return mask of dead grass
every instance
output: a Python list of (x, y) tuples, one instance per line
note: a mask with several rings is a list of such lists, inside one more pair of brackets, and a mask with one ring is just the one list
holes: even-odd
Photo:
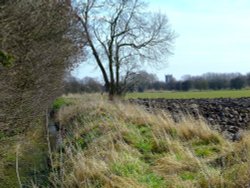
[(247, 187), (250, 183), (250, 134), (246, 133), (241, 141), (233, 143), (225, 139), (218, 133), (212, 130), (202, 121), (197, 121), (188, 117), (182, 122), (178, 123), (174, 123), (167, 113), (161, 112), (155, 114), (147, 112), (142, 108), (134, 105), (123, 103), (118, 100), (115, 102), (110, 102), (106, 100), (105, 96), (95, 95), (72, 95), (65, 96), (65, 100), (69, 100), (71, 104), (60, 109), (58, 118), (65, 129), (67, 129), (67, 135), (65, 139), (63, 156), (64, 160), (63, 167), (63, 175), (58, 173), (51, 174), (51, 181), (55, 186), (60, 184), (64, 187), (129, 187), (133, 188), (146, 187), (227, 187)]

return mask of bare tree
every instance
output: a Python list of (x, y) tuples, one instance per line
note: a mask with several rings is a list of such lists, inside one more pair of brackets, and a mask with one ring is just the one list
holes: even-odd
[(143, 64), (141, 62), (160, 62), (161, 58), (163, 54), (169, 54), (171, 45), (175, 36), (174, 32), (170, 28), (168, 20), (165, 15), (158, 13), (152, 13), (145, 11), (147, 7), (143, 1), (139, 0), (82, 0), (76, 12), (77, 16), (81, 23), (87, 38), (87, 43), (99, 68), (100, 68), (105, 84), (106, 89), (111, 97), (119, 94), (123, 91), (121, 87), (121, 77), (126, 78), (132, 72), (131, 69)]
[(143, 70), (136, 72), (130, 74), (129, 78), (126, 79), (126, 84), (124, 84), (123, 89), (126, 91), (124, 92), (131, 91), (137, 91), (142, 92), (146, 89), (150, 89), (155, 82), (158, 82), (158, 79), (156, 75), (151, 73), (149, 73)]
[[(81, 53), (80, 45), (84, 43), (82, 33), (79, 29), (78, 21), (74, 18), (68, 1), (58, 1), (52, 0), (48, 1), (40, 0), (10, 0), (8, 1), (1, 1), (0, 6), (1, 10), (0, 17), (0, 49), (2, 62), (0, 64), (0, 127), (1, 131), (5, 130), (9, 132), (21, 131), (31, 122), (37, 121), (38, 118), (42, 116), (45, 110), (60, 93), (63, 88), (62, 85), (65, 72), (75, 66), (77, 62), (77, 58)], [(6, 56), (12, 57), (11, 62), (11, 66), (4, 66), (11, 59)]]
[(76, 78), (71, 75), (67, 75), (66, 79), (65, 77), (65, 82), (64, 93), (68, 94), (71, 93), (87, 93), (102, 92), (103, 88), (103, 86), (97, 79), (90, 77), (85, 77), (82, 79), (81, 80)]

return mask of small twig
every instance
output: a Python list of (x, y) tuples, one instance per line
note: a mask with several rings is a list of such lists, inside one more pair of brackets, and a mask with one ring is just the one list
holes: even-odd
[(50, 135), (49, 130), (49, 123), (48, 110), (46, 110), (46, 115), (45, 113), (46, 119), (45, 125), (46, 129), (46, 136), (48, 148), (48, 152), (49, 156), (50, 164), (53, 170), (54, 165), (53, 164), (53, 162), (52, 153), (50, 140), (49, 135)]
[(19, 152), (18, 154), (20, 145), (18, 143), (16, 150), (16, 175), (18, 180), (19, 186), (21, 188), (23, 187), (22, 184), (19, 172), (19, 162), (18, 158)]
[(61, 184), (61, 188), (65, 187), (64, 186), (63, 184), (64, 180), (64, 172), (63, 159), (63, 155), (62, 146), (63, 148), (62, 144), (63, 144), (62, 137), (61, 124), (58, 125), (60, 126), (58, 136), (59, 136), (59, 140), (61, 143), (59, 143), (60, 151), (60, 174)]

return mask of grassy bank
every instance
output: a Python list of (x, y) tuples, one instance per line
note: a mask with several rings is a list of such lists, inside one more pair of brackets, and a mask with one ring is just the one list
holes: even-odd
[(172, 121), (167, 113), (161, 112), (154, 114), (150, 114), (140, 107), (129, 104), (124, 104), (118, 101), (113, 103), (109, 102), (98, 95), (72, 95), (64, 98), (70, 105), (60, 108), (58, 118), (64, 129), (66, 129), (64, 143), (61, 152), (54, 153), (53, 157), (54, 161), (53, 166), (53, 170), (50, 174), (50, 180), (54, 187), (64, 187), (68, 188), (75, 187), (116, 187), (121, 188), (126, 187), (137, 188), (146, 187), (151, 188), (178, 187), (246, 187), (250, 182), (250, 135), (246, 132), (241, 141), (233, 143), (225, 139), (216, 132), (212, 130), (202, 121), (196, 121), (189, 118), (182, 122), (177, 124)]
[(171, 91), (155, 92), (149, 92), (137, 93), (139, 92), (132, 93), (128, 93), (126, 96), (127, 100), (129, 98), (157, 98), (176, 99), (182, 99), (201, 98), (222, 98), (220, 97), (227, 98), (235, 98), (246, 97), (250, 97), (250, 90), (245, 89), (243, 90), (228, 90), (208, 91), (198, 91), (178, 92)]

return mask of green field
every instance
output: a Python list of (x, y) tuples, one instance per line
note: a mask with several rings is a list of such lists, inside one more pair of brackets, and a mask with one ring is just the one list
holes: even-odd
[(244, 89), (246, 90), (228, 90), (208, 91), (198, 91), (178, 92), (171, 91), (157, 92), (146, 92), (140, 93), (136, 92), (132, 93), (128, 93), (126, 96), (126, 99), (133, 98), (157, 98), (176, 99), (182, 99), (201, 98), (233, 98), (250, 97), (250, 90)]

